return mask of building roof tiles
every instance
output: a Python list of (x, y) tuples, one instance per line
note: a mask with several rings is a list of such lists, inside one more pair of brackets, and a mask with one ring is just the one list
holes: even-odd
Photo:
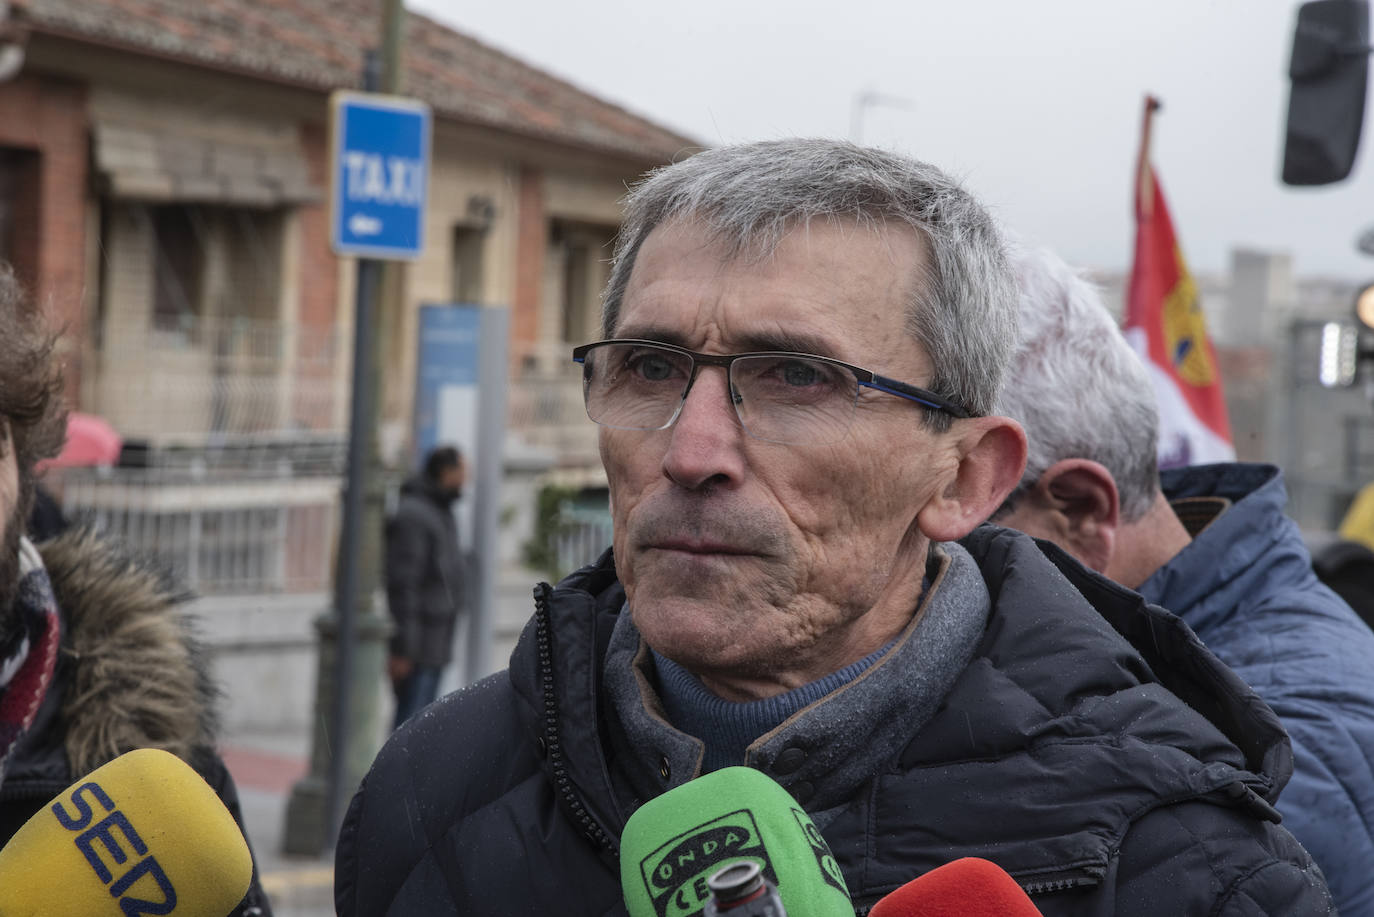
[[(320, 89), (359, 88), (364, 49), (375, 43), (381, 20), (381, 0), (115, 0), (11, 0), (11, 19), (31, 30)], [(651, 162), (668, 161), (701, 144), (422, 15), (407, 13), (405, 53), (407, 94), (428, 102), (439, 117)]]

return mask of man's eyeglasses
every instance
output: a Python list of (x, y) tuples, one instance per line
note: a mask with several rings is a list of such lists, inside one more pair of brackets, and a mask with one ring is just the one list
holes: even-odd
[(716, 355), (695, 352), (670, 344), (640, 340), (607, 340), (574, 348), (573, 360), (583, 365), (583, 387), (588, 416), (596, 423), (610, 428), (648, 431), (668, 428), (677, 420), (700, 366), (718, 366), (726, 369), (731, 402), (744, 429), (754, 438), (777, 443), (832, 443), (843, 438), (852, 423), (860, 387), (873, 388), (961, 418), (972, 416), (967, 410), (938, 394), (822, 356), (784, 352), (763, 352)]

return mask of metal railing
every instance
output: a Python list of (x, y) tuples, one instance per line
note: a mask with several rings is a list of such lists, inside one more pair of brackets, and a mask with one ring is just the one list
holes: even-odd
[(203, 461), (143, 468), (65, 469), (49, 473), (43, 484), (53, 491), (68, 518), (120, 541), (134, 553), (153, 559), (181, 585), (200, 595), (327, 592), (332, 577), (341, 477), (325, 473), (322, 465), (300, 474), (289, 461), (277, 461), (273, 467), (217, 467)]
[[(173, 328), (144, 322), (106, 322), (98, 328), (97, 346), (99, 357), (84, 408), (106, 418), (128, 439), (146, 439), (156, 443), (213, 442), (223, 439), (281, 435), (286, 432), (331, 433), (345, 429), (348, 379), (343, 372), (347, 342), (336, 328), (241, 318), (205, 319), (181, 316)], [(552, 452), (563, 466), (596, 465), (596, 427), (587, 420), (582, 400), (580, 368), (570, 361), (565, 365), (513, 372), (508, 391), (508, 426), (533, 446)], [(560, 354), (572, 345), (557, 345)]]
[[(130, 444), (146, 443), (146, 452), (116, 468), (52, 470), (46, 478), (68, 517), (94, 526), (162, 564), (190, 589), (207, 596), (328, 591), (336, 552), (339, 490), (344, 472), (345, 436), (333, 422), (345, 398), (347, 379), (339, 371), (340, 343), (337, 331), (246, 319), (184, 321), (174, 328), (135, 323), (106, 323), (101, 329), (98, 366), (89, 409), (106, 417)], [(517, 373), (510, 384), (508, 425), (532, 445), (553, 454), (560, 469), (599, 467), (596, 426), (585, 418), (579, 367)], [(608, 516), (575, 510), (554, 546), (560, 567), (569, 571), (594, 560), (611, 541)]]
[(587, 417), (583, 400), (580, 368), (570, 362), (565, 370), (518, 373), (511, 379), (508, 390), (508, 425), (531, 445), (551, 452), (562, 466), (597, 465), (599, 461), (597, 449), (597, 428)]
[(595, 561), (612, 543), (612, 520), (608, 510), (592, 510), (565, 506), (559, 511), (554, 542), (558, 570), (565, 575)]

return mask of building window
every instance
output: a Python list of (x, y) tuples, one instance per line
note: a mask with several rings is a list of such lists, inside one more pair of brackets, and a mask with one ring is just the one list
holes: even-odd
[(458, 303), (479, 304), (484, 301), (483, 284), (483, 253), (486, 231), (482, 228), (460, 226), (455, 228), (453, 236), (453, 274), (452, 293), (453, 301)]
[(14, 251), (14, 228), (16, 220), (18, 175), (18, 151), (0, 149), (0, 260), (12, 263)]
[(557, 330), (562, 342), (580, 343), (593, 339), (599, 331), (599, 307), (601, 295), (608, 279), (610, 254), (615, 233), (615, 228), (556, 220), (552, 223), (552, 243), (558, 250), (557, 260), (562, 274), (557, 280), (558, 305), (561, 321)]
[(149, 231), (152, 248), (152, 325), (160, 331), (177, 332), (188, 341), (204, 342), (205, 336), (235, 320), (274, 321), (279, 319), (283, 223), (281, 211), (212, 206), (174, 205), (147, 206), (134, 205)]
[(171, 331), (190, 331), (196, 320), (202, 313), (201, 289), (204, 264), (203, 225), (195, 208), (174, 205), (150, 208), (154, 240), (154, 288), (153, 321), (155, 329)]
[(11, 265), (22, 283), (31, 287), (36, 281), (39, 212), (38, 205), (39, 170), (40, 156), (34, 151), (0, 148), (0, 260)]
[(561, 340), (565, 342), (580, 342), (587, 337), (585, 330), (591, 321), (590, 311), (594, 305), (594, 294), (588, 288), (588, 261), (590, 257), (588, 246), (578, 239), (567, 244), (564, 266)]

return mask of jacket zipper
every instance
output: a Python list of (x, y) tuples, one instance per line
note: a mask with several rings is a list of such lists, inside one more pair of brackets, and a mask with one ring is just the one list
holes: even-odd
[[(548, 601), (553, 589), (548, 584), (540, 582), (534, 589), (536, 612), (536, 644), (540, 677), (540, 689), (543, 702), (543, 740), (556, 791), (585, 837), (618, 860), (619, 852), (617, 844), (586, 808), (567, 773), (561, 746), (552, 656), (552, 628)], [(1101, 870), (1083, 869), (1059, 874), (1054, 877), (1019, 883), (1029, 896), (1099, 884), (1102, 877)], [(863, 904), (855, 903), (856, 917), (865, 917), (876, 904), (875, 900)]]
[(42, 778), (28, 781), (20, 779), (17, 783), (12, 780), (0, 785), (0, 802), (11, 802), (30, 799), (52, 799), (69, 787), (70, 783), (61, 783)]
[[(1103, 871), (1098, 869), (1085, 868), (1083, 869), (1063, 872), (1052, 878), (1046, 878), (1033, 881), (1017, 881), (1024, 891), (1031, 896), (1097, 885), (1101, 882)], [(866, 917), (881, 898), (861, 903), (855, 903), (855, 917)]]
[(1043, 894), (1099, 885), (1104, 875), (1104, 870), (1100, 869), (1085, 868), (1078, 870), (1062, 873), (1055, 877), (1033, 881), (1019, 882), (1028, 895)]
[(556, 790), (576, 822), (581, 828), (585, 837), (618, 859), (619, 853), (617, 844), (586, 808), (567, 773), (559, 736), (558, 713), (553, 672), (551, 623), (548, 602), (552, 589), (547, 583), (540, 583), (534, 590), (536, 609), (536, 639), (543, 704), (543, 739)]

